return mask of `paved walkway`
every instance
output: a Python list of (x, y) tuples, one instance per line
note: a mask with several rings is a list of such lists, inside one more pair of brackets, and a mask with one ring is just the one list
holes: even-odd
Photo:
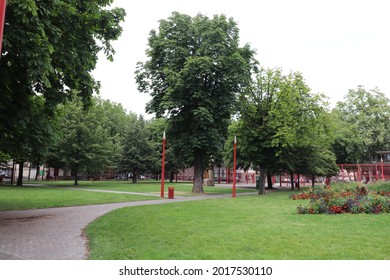
[(228, 195), (208, 195), (184, 197), (175, 197), (175, 199), (168, 199), (141, 201), (96, 205), (43, 209), (12, 211), (0, 211), (0, 260), (79, 260), (87, 258), (87, 243), (86, 239), (83, 235), (83, 231), (86, 226), (100, 216), (105, 214), (115, 209), (131, 206), (149, 205), (206, 199), (232, 197), (229, 193)]

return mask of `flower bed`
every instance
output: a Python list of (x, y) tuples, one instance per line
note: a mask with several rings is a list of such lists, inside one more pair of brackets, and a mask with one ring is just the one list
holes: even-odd
[(338, 190), (328, 186), (324, 187), (311, 188), (306, 192), (291, 196), (292, 199), (310, 199), (310, 203), (309, 206), (305, 206), (299, 205), (297, 208), (299, 214), (332, 214), (353, 213), (351, 214), (366, 213), (374, 214), (383, 213), (390, 213), (390, 192), (382, 191), (370, 191), (365, 187), (357, 186), (355, 190), (347, 188), (346, 190)]

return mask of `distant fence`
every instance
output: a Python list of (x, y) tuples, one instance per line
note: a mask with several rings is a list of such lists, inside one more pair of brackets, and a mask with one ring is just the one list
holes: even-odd
[(339, 164), (339, 171), (337, 176), (332, 177), (332, 182), (339, 182), (337, 181), (345, 182), (349, 182), (353, 181), (357, 182), (370, 183), (375, 182), (379, 180), (384, 181), (390, 181), (390, 163), (374, 163), (372, 164)]

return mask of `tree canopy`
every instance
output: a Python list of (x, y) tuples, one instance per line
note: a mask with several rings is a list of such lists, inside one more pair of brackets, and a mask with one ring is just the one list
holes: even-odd
[(382, 92), (377, 89), (368, 90), (360, 86), (355, 89), (351, 89), (345, 97), (343, 101), (338, 103), (333, 113), (335, 118), (338, 118), (337, 135), (334, 145), (338, 160), (341, 163), (370, 162), (376, 151), (390, 150), (390, 101)]
[[(104, 51), (110, 60), (114, 51), (109, 42), (118, 38), (121, 33), (120, 23), (124, 18), (124, 10), (119, 8), (107, 9), (112, 0), (87, 1), (70, 0), (48, 1), (20, 0), (8, 0), (3, 41), (2, 56), (0, 62), (0, 131), (0, 145), (11, 157), (16, 157), (13, 151), (8, 149), (14, 144), (30, 146), (25, 140), (30, 132), (25, 129), (30, 123), (36, 121), (32, 116), (41, 116), (49, 119), (53, 117), (56, 105), (62, 102), (69, 97), (71, 92), (76, 92), (82, 99), (85, 105), (89, 104), (93, 92), (98, 90), (99, 84), (90, 73), (96, 66), (98, 51)], [(35, 113), (38, 96), (41, 102), (39, 115)]]
[(248, 167), (250, 165), (255, 169), (260, 170), (261, 184), (260, 192), (263, 192), (266, 174), (285, 172), (322, 175), (334, 174), (337, 168), (330, 146), (332, 139), (327, 124), (323, 101), (320, 95), (312, 94), (300, 73), (293, 72), (288, 75), (283, 75), (280, 69), (261, 69), (257, 75), (256, 81), (250, 89), (242, 93), (240, 99), (240, 117), (230, 131), (239, 138), (240, 162)]
[(235, 21), (222, 15), (210, 18), (200, 14), (193, 17), (175, 12), (168, 19), (160, 21), (159, 29), (150, 31), (148, 43), (147, 55), (149, 59), (143, 63), (139, 63), (136, 75), (139, 91), (151, 94), (152, 99), (147, 106), (147, 111), (159, 117), (165, 116), (168, 120), (168, 134), (172, 138), (170, 142), (176, 153), (182, 155), (188, 163), (194, 166), (195, 171), (193, 193), (203, 193), (202, 181), (204, 168), (213, 157), (219, 156), (222, 151), (231, 117), (233, 112), (237, 94), (250, 85), (252, 71), (256, 62), (253, 57), (255, 52), (247, 45), (239, 48), (239, 30)]

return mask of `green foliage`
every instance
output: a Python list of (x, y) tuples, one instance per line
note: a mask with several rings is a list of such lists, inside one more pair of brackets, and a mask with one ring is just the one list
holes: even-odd
[[(114, 53), (110, 41), (117, 39), (121, 32), (119, 24), (123, 19), (125, 14), (123, 9), (116, 8), (111, 10), (106, 8), (113, 0), (88, 1), (64, 0), (56, 1), (8, 0), (7, 6), (0, 71), (1, 75), (0, 84), (0, 145), (2, 150), (11, 156), (23, 160), (28, 159), (35, 162), (41, 162), (47, 148), (50, 143), (50, 139), (43, 139), (50, 129), (48, 124), (53, 117), (56, 106), (70, 96), (72, 91), (77, 91), (87, 106), (90, 102), (93, 91), (98, 89), (98, 84), (91, 75), (97, 61), (97, 53), (102, 49), (109, 57)], [(32, 152), (38, 155), (29, 156)]]
[(79, 172), (83, 172), (91, 176), (99, 175), (113, 164), (113, 160), (112, 155), (115, 154), (117, 147), (114, 142), (114, 138), (110, 137), (108, 127), (104, 127), (98, 106), (92, 106), (89, 110), (85, 110), (80, 97), (75, 97), (73, 101), (60, 106), (59, 111), (59, 124), (57, 148), (59, 155), (58, 157), (63, 159), (66, 168), (72, 170), (75, 176), (75, 184), (77, 184), (77, 176)]
[(166, 116), (168, 120), (168, 133), (175, 141), (171, 143), (176, 155), (180, 155), (186, 163), (195, 167), (195, 175), (194, 192), (202, 193), (202, 171), (212, 158), (220, 157), (225, 139), (230, 118), (233, 112), (237, 94), (247, 87), (251, 81), (251, 75), (255, 62), (253, 58), (254, 52), (249, 46), (239, 47), (239, 30), (233, 19), (227, 19), (224, 15), (211, 18), (198, 14), (194, 18), (175, 12), (168, 19), (160, 21), (159, 29), (150, 32), (147, 54), (150, 59), (144, 63), (139, 63), (136, 75), (139, 91), (151, 94), (152, 99), (147, 106), (147, 112), (156, 113), (157, 117)]
[(127, 123), (125, 136), (122, 140), (122, 144), (123, 148), (119, 163), (119, 168), (121, 171), (125, 171), (126, 175), (129, 171), (132, 175), (133, 181), (136, 184), (138, 176), (157, 169), (160, 165), (159, 163), (161, 158), (160, 155), (159, 150), (150, 140), (149, 132), (146, 127), (146, 122), (141, 115), (139, 118), (133, 114), (130, 119), (132, 120)]
[(280, 69), (260, 69), (257, 75), (256, 80), (251, 89), (242, 93), (240, 97), (240, 117), (232, 130), (240, 140), (239, 148), (242, 165), (247, 166), (251, 164), (253, 168), (262, 170), (262, 175), (271, 172), (291, 172), (303, 174), (330, 175), (335, 173), (337, 169), (334, 156), (330, 148), (330, 144), (333, 138), (328, 123), (328, 117), (323, 95), (312, 94), (300, 73), (291, 73), (287, 75), (283, 75)]
[(332, 144), (332, 148), (336, 156), (336, 161), (338, 164), (362, 162), (364, 155), (364, 144), (362, 140), (361, 135), (357, 130), (355, 125), (347, 121), (341, 116), (342, 112), (337, 108), (331, 111), (330, 117), (330, 121), (335, 135), (334, 140)]
[[(161, 160), (162, 148), (162, 138), (163, 132), (168, 130), (168, 124), (167, 119), (163, 118), (159, 118), (157, 119), (153, 119), (147, 122), (146, 126), (149, 136), (149, 140), (153, 150), (158, 152), (156, 162), (159, 162)], [(165, 170), (169, 175), (171, 182), (173, 179), (173, 175), (183, 169), (187, 167), (187, 166), (183, 158), (180, 154), (176, 154), (172, 147), (172, 143), (176, 140), (170, 138), (170, 135), (167, 135), (167, 138), (165, 152)], [(160, 174), (161, 170), (161, 166), (155, 164), (151, 166), (149, 171), (156, 174)]]
[(377, 89), (367, 90), (360, 85), (356, 90), (350, 90), (345, 97), (345, 101), (337, 103), (334, 113), (340, 121), (337, 127), (337, 136), (334, 145), (335, 151), (337, 154), (338, 161), (343, 163), (370, 162), (375, 154), (375, 151), (386, 150), (390, 149), (390, 103), (388, 98), (381, 92)]

